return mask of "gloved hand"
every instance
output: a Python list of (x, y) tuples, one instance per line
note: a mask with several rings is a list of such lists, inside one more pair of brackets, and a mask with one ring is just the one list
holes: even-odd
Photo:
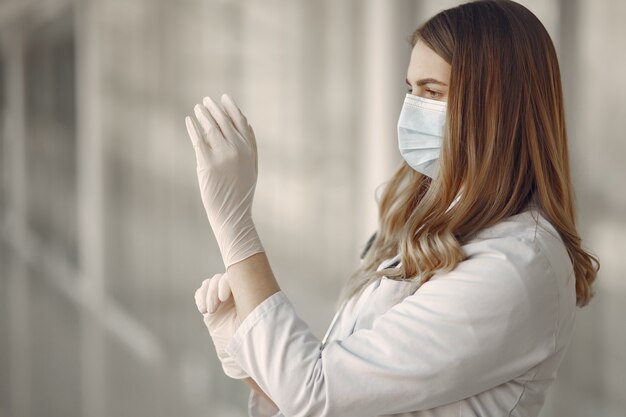
[(203, 314), (204, 322), (208, 329), (225, 374), (230, 377), (236, 379), (244, 379), (249, 376), (227, 353), (225, 349), (239, 325), (240, 321), (237, 315), (233, 296), (227, 278), (227, 274), (216, 274), (212, 278), (204, 280), (200, 288), (195, 291), (195, 300), (199, 311)]
[(251, 211), (257, 178), (257, 152), (255, 135), (246, 118), (229, 95), (225, 94), (220, 98), (225, 110), (220, 107), (209, 97), (205, 97), (202, 104), (197, 104), (193, 109), (200, 125), (191, 117), (186, 117), (186, 126), (196, 154), (198, 180), (203, 204), (216, 239), (226, 268), (256, 253), (265, 251), (261, 243), (252, 219)]

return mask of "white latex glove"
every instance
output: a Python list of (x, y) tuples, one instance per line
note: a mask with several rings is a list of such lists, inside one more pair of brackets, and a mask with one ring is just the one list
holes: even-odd
[(216, 239), (226, 268), (259, 252), (265, 251), (261, 243), (252, 220), (251, 211), (257, 178), (257, 152), (255, 135), (246, 118), (229, 95), (225, 94), (221, 97), (224, 110), (209, 97), (205, 97), (202, 104), (198, 104), (193, 108), (198, 121), (191, 117), (186, 117), (186, 126), (196, 154), (198, 180), (203, 204)]
[(250, 376), (227, 354), (225, 349), (235, 332), (240, 323), (237, 315), (233, 296), (227, 278), (227, 274), (216, 274), (211, 278), (203, 281), (201, 287), (196, 290), (195, 295), (195, 299), (198, 309), (203, 315), (205, 324), (208, 329), (225, 374), (230, 377), (236, 379), (243, 379)]

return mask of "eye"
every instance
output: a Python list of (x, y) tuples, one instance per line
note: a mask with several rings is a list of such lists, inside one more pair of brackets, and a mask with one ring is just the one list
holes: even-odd
[(436, 99), (441, 97), (442, 93), (432, 90), (428, 89), (426, 90), (430, 97)]

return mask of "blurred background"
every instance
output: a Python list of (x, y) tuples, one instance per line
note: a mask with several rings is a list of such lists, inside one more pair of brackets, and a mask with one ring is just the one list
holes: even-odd
[[(377, 224), (376, 192), (401, 162), (396, 140), (396, 123), (405, 93), (404, 80), (410, 52), (407, 37), (425, 19), (459, 1), (357, 0), (249, 0), (0, 0), (0, 417), (247, 416), (248, 385), (225, 377), (192, 296), (202, 281), (224, 268), (199, 196), (194, 155), (183, 119), (203, 97), (231, 93), (255, 128), (259, 153), (259, 178), (252, 212), (278, 281), (311, 329), (321, 338), (331, 320), (338, 291), (358, 263), (358, 254)], [(544, 23), (557, 46), (564, 84), (572, 169), (577, 196), (579, 227), (587, 248), (600, 256), (602, 265), (590, 306), (578, 310), (574, 339), (542, 411), (542, 417), (626, 417), (626, 282), (623, 278), (626, 243), (626, 140), (626, 52), (626, 2), (615, 0), (522, 0)]]

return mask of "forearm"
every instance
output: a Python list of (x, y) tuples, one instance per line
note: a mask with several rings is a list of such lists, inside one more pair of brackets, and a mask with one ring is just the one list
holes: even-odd
[(277, 409), (279, 408), (276, 405), (271, 399), (258, 385), (250, 376), (242, 380), (253, 389), (267, 400), (271, 405)]
[(265, 252), (260, 252), (230, 266), (227, 270), (228, 278), (235, 302), (237, 312), (240, 322), (243, 322), (249, 313), (258, 305), (271, 295), (279, 291), (280, 288), (274, 276), (270, 266), (269, 261)]
[[(241, 323), (254, 308), (268, 297), (276, 292), (280, 289), (271, 269), (268, 259), (265, 252), (260, 252), (230, 266), (227, 270), (229, 282), (234, 299), (238, 317)], [(268, 395), (267, 395), (250, 376), (242, 380), (269, 402), (273, 407), (278, 408)]]

